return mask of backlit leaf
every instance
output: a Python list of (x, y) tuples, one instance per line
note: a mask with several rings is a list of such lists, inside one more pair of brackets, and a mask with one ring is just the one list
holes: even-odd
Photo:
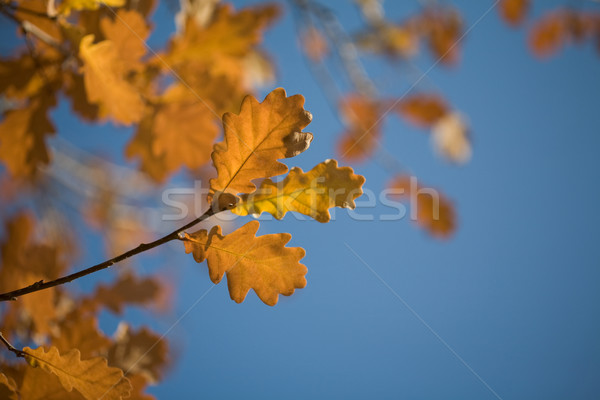
[(346, 130), (338, 142), (337, 147), (337, 153), (342, 159), (354, 162), (363, 161), (372, 155), (377, 148), (381, 130), (381, 103), (367, 97), (356, 94), (351, 94), (342, 100), (339, 107), (342, 118), (346, 126)]
[(567, 28), (564, 17), (563, 12), (558, 10), (546, 14), (540, 19), (535, 22), (529, 34), (529, 45), (532, 51), (536, 56), (541, 58), (548, 57), (552, 55), (562, 48), (567, 38)]
[(65, 389), (70, 392), (75, 389), (88, 400), (95, 400), (99, 398), (119, 400), (128, 397), (131, 390), (131, 385), (120, 369), (107, 366), (106, 359), (99, 357), (86, 360), (80, 360), (80, 354), (78, 350), (74, 349), (61, 356), (55, 346), (51, 347), (47, 353), (42, 347), (34, 349), (25, 346), (24, 350), (26, 361), (33, 367), (38, 367), (45, 371), (56, 375)]
[(220, 226), (214, 227), (209, 233), (205, 230), (201, 230), (194, 233), (185, 235), (184, 242), (187, 253), (193, 253), (195, 260), (201, 263), (206, 257), (211, 280), (215, 283), (219, 283), (226, 272), (230, 295), (233, 300), (240, 303), (244, 300), (249, 290), (253, 289), (261, 300), (266, 304), (272, 306), (277, 303), (279, 294), (288, 295), (293, 294), (295, 288), (303, 288), (306, 284), (305, 275), (307, 271), (306, 267), (298, 262), (306, 255), (304, 249), (295, 247), (291, 248), (284, 246), (291, 239), (291, 235), (286, 233), (255, 236), (259, 226), (259, 221), (251, 221), (227, 236), (222, 236)]
[(126, 0), (63, 0), (59, 8), (59, 12), (66, 15), (70, 14), (74, 10), (97, 10), (102, 5), (106, 5), (112, 7), (120, 7), (125, 6)]
[(100, 22), (100, 27), (105, 38), (115, 44), (119, 58), (130, 68), (138, 64), (140, 59), (146, 52), (145, 40), (149, 37), (150, 30), (147, 23), (140, 13), (130, 10), (121, 9), (116, 12), (114, 20), (107, 18), (103, 18)]
[(307, 149), (313, 137), (311, 133), (301, 131), (311, 122), (312, 115), (304, 109), (304, 97), (300, 95), (287, 97), (284, 89), (280, 88), (272, 91), (261, 104), (251, 96), (247, 96), (242, 103), (240, 114), (227, 113), (222, 117), (225, 134), (225, 141), (215, 144), (212, 159), (219, 177), (210, 180), (211, 197), (215, 192), (227, 192), (235, 194), (252, 192), (256, 187), (252, 180), (279, 175), (288, 171), (288, 167), (276, 160), (295, 156)]
[(400, 101), (396, 106), (396, 110), (401, 116), (414, 125), (418, 127), (428, 127), (434, 124), (448, 112), (448, 106), (442, 97), (436, 94), (426, 93), (419, 93), (407, 96)]
[(2, 373), (0, 373), (0, 399), (11, 400), (18, 400), (19, 398), (17, 392), (17, 388), (14, 380), (8, 377)]
[(529, 0), (500, 0), (498, 5), (498, 9), (502, 18), (507, 24), (514, 27), (519, 25), (523, 22), (526, 17), (529, 8), (530, 2)]
[(125, 79), (126, 66), (120, 57), (118, 48), (113, 41), (106, 40), (93, 45), (94, 35), (87, 35), (80, 42), (80, 56), (83, 61), (84, 80), (88, 99), (91, 103), (99, 105), (102, 115), (111, 117), (117, 123), (129, 125), (140, 120), (144, 110), (143, 101), (135, 87)]
[(314, 218), (320, 222), (328, 222), (330, 218), (329, 209), (333, 207), (355, 208), (354, 199), (362, 195), (362, 185), (365, 181), (364, 177), (354, 174), (351, 167), (338, 167), (336, 160), (329, 160), (319, 164), (305, 174), (300, 168), (293, 168), (282, 182), (274, 182), (270, 179), (265, 179), (255, 193), (243, 196), (239, 204), (231, 211), (239, 215), (258, 214), (266, 211), (279, 219), (283, 218), (288, 211), (295, 211)]

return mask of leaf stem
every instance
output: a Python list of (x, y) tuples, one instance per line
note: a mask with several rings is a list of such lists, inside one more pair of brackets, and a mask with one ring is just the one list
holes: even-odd
[[(39, 291), (64, 284), (109, 267), (128, 258), (161, 245), (173, 240), (179, 239), (179, 235), (184, 231), (215, 214), (217, 212), (223, 211), (221, 208), (216, 210), (211, 206), (204, 214), (182, 227), (161, 238), (149, 243), (143, 243), (132, 249), (115, 257), (98, 264), (68, 275), (46, 282), (42, 280), (25, 287), (5, 293), (0, 294), (0, 302), (14, 300), (23, 295)], [(0, 338), (6, 345), (10, 345), (4, 338)]]
[(6, 346), (8, 350), (12, 352), (18, 357), (24, 357), (26, 353), (16, 348), (5, 338), (1, 332), (0, 333), (0, 341)]

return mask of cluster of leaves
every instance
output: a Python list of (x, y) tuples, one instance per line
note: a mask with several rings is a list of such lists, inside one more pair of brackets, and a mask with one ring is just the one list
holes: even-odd
[[(580, 44), (586, 41), (595, 41), (596, 50), (600, 53), (600, 12), (596, 11), (563, 7), (547, 11), (531, 24), (528, 40), (530, 48), (534, 55), (541, 58), (547, 58), (557, 53), (564, 45), (571, 43)], [(500, 13), (504, 21), (511, 27), (518, 27), (526, 21), (532, 1), (528, 0), (501, 0), (499, 6)]]

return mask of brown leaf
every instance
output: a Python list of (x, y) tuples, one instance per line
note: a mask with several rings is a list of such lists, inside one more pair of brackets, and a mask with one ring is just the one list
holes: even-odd
[(13, 379), (8, 377), (2, 373), (0, 373), (0, 399), (9, 400), (19, 400), (19, 396), (18, 396), (16, 384)]
[(327, 41), (324, 37), (319, 30), (311, 26), (306, 30), (302, 36), (301, 40), (303, 49), (308, 58), (314, 62), (319, 62), (323, 60), (329, 53), (329, 49)]
[(399, 114), (409, 122), (418, 127), (430, 127), (443, 117), (448, 111), (448, 107), (445, 101), (440, 95), (431, 93), (417, 93), (403, 98), (397, 105), (395, 109)]
[(69, 392), (63, 387), (58, 377), (39, 368), (28, 368), (25, 371), (23, 381), (21, 385), (20, 392), (22, 400), (83, 400), (86, 398), (75, 390)]
[(92, 299), (96, 303), (105, 307), (117, 314), (121, 314), (126, 305), (148, 305), (160, 298), (161, 286), (159, 282), (154, 278), (149, 277), (143, 278), (138, 277), (132, 274), (125, 274), (120, 276), (116, 282), (111, 285), (98, 285), (96, 292)]
[(210, 180), (210, 197), (217, 192), (228, 192), (234, 194), (252, 192), (256, 187), (252, 180), (279, 175), (288, 171), (288, 167), (276, 160), (295, 156), (307, 149), (313, 137), (311, 133), (301, 131), (311, 122), (312, 115), (303, 108), (305, 98), (300, 95), (287, 97), (284, 89), (280, 88), (273, 90), (261, 104), (250, 95), (244, 99), (239, 115), (228, 113), (223, 116), (223, 123), (225, 134), (224, 141), (216, 144), (211, 156), (219, 177)]
[(446, 7), (434, 6), (426, 9), (418, 22), (421, 26), (421, 30), (427, 39), (429, 47), (436, 59), (447, 65), (454, 65), (459, 61), (460, 55), (460, 43), (463, 27), (463, 23), (460, 14), (454, 9)]
[(0, 124), (0, 158), (14, 177), (31, 177), (36, 171), (38, 167), (49, 164), (50, 158), (46, 144), (46, 136), (56, 133), (54, 127), (48, 118), (48, 110), (53, 104), (51, 99), (34, 98), (24, 109), (11, 110), (6, 113), (4, 119)]
[(295, 247), (289, 248), (284, 246), (291, 239), (291, 235), (285, 233), (260, 236), (255, 236), (259, 226), (259, 221), (251, 221), (227, 236), (222, 236), (220, 226), (213, 227), (208, 235), (205, 229), (185, 235), (184, 242), (186, 253), (192, 252), (196, 261), (201, 262), (207, 257), (210, 278), (215, 283), (219, 283), (226, 272), (230, 295), (233, 300), (240, 303), (244, 300), (249, 290), (253, 289), (261, 300), (266, 304), (272, 306), (277, 303), (279, 293), (288, 296), (293, 294), (295, 288), (303, 288), (306, 284), (305, 275), (307, 271), (306, 267), (298, 262), (306, 255), (304, 249)]
[(564, 13), (560, 10), (548, 12), (548, 13), (535, 22), (529, 33), (529, 45), (532, 51), (537, 57), (544, 58), (551, 56), (561, 49), (565, 42), (568, 36), (567, 26), (565, 23)]
[(77, 310), (67, 315), (67, 317), (58, 324), (58, 329), (54, 330), (52, 337), (51, 342), (61, 353), (65, 353), (71, 349), (76, 348), (79, 350), (83, 358), (88, 358), (102, 354), (111, 344), (110, 340), (99, 330), (97, 318), (95, 316), (80, 312)]
[(132, 10), (119, 9), (116, 13), (114, 20), (107, 18), (103, 18), (100, 22), (100, 27), (105, 38), (114, 43), (120, 60), (122, 60), (129, 69), (133, 69), (140, 65), (139, 60), (146, 52), (145, 42), (150, 34), (150, 29), (142, 14)]
[(167, 366), (168, 362), (168, 346), (166, 340), (148, 329), (144, 327), (134, 332), (126, 323), (120, 323), (114, 336), (114, 342), (108, 352), (108, 360), (110, 364), (120, 368), (128, 374), (132, 374), (142, 376), (146, 382), (152, 383), (156, 383), (161, 380), (164, 370)]
[(381, 130), (381, 105), (379, 102), (357, 94), (350, 94), (343, 99), (340, 103), (340, 112), (347, 129), (337, 144), (337, 153), (344, 160), (356, 162), (363, 161), (372, 155), (377, 148)]
[(47, 372), (56, 375), (64, 388), (70, 393), (74, 388), (88, 400), (95, 400), (99, 398), (120, 400), (128, 397), (132, 386), (119, 368), (108, 367), (106, 359), (99, 357), (81, 361), (79, 351), (74, 349), (61, 356), (56, 347), (51, 347), (47, 353), (42, 347), (35, 349), (25, 347), (23, 351), (27, 362), (33, 367), (38, 367)]
[(441, 238), (447, 238), (453, 234), (455, 230), (455, 214), (452, 204), (440, 193), (436, 190), (431, 188), (420, 186), (414, 176), (406, 175), (397, 175), (387, 187), (401, 192), (395, 194), (404, 199), (409, 200), (411, 209), (411, 218), (420, 226), (425, 229), (433, 236)]
[(500, 0), (498, 7), (499, 12), (504, 21), (510, 26), (515, 27), (521, 25), (525, 19), (530, 5), (530, 0)]

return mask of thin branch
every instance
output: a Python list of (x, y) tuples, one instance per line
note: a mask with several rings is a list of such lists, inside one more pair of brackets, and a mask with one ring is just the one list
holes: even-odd
[(0, 294), (0, 302), (5, 301), (14, 300), (23, 295), (61, 285), (109, 267), (128, 258), (174, 240), (180, 239), (180, 234), (190, 228), (213, 215), (217, 212), (224, 211), (224, 209), (215, 210), (212, 206), (204, 214), (182, 227), (161, 238), (149, 243), (143, 243), (136, 247), (120, 255), (96, 265), (51, 281), (45, 282), (42, 280), (25, 287), (5, 293)]
[(24, 357), (26, 353), (16, 348), (10, 343), (8, 341), (3, 335), (0, 331), (0, 341), (6, 346), (8, 350), (12, 352), (18, 357)]

